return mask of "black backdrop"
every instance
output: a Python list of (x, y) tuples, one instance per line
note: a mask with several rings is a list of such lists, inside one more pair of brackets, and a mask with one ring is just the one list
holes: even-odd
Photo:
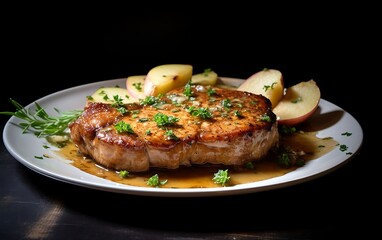
[[(329, 196), (321, 196), (329, 202), (333, 200), (330, 210), (336, 211), (336, 204), (349, 204), (349, 212), (343, 206), (340, 212), (357, 220), (345, 221), (353, 227), (360, 227), (377, 209), (371, 203), (377, 202), (377, 197), (367, 189), (380, 189), (372, 186), (378, 181), (378, 174), (373, 174), (378, 156), (369, 137), (371, 127), (378, 130), (378, 94), (372, 92), (378, 90), (378, 66), (380, 47), (374, 44), (379, 42), (377, 21), (373, 6), (344, 5), (308, 6), (301, 4), (282, 6), (272, 3), (268, 6), (227, 4), (229, 11), (222, 11), (221, 4), (209, 6), (205, 4), (198, 6), (189, 2), (180, 2), (177, 10), (172, 9), (148, 11), (143, 8), (137, 9), (130, 6), (117, 6), (113, 10), (99, 5), (96, 11), (91, 4), (81, 9), (77, 6), (26, 6), (4, 7), (1, 24), (1, 57), (2, 75), (1, 111), (14, 110), (8, 99), (14, 98), (24, 105), (56, 91), (83, 84), (104, 80), (144, 74), (154, 66), (167, 63), (191, 63), (197, 72), (210, 67), (221, 76), (246, 78), (265, 67), (278, 69), (283, 73), (286, 86), (314, 78), (320, 86), (323, 98), (347, 110), (361, 123), (364, 133), (363, 155), (346, 169), (354, 178), (344, 190), (347, 194), (337, 201)], [(372, 224), (367, 224), (366, 229), (370, 230)], [(337, 190), (334, 183), (333, 192)]]
[(145, 73), (154, 66), (166, 63), (189, 63), (194, 65), (195, 72), (208, 68), (215, 70), (220, 76), (246, 78), (264, 67), (280, 69), (284, 75), (287, 86), (313, 78), (323, 87), (336, 87), (339, 91), (338, 98), (328, 99), (346, 108), (350, 103), (345, 94), (351, 91), (349, 79), (357, 80), (354, 70), (363, 60), (360, 55), (367, 51), (368, 45), (362, 45), (356, 36), (363, 36), (368, 31), (353, 13), (345, 10), (341, 7), (321, 8), (301, 6), (296, 11), (293, 6), (289, 6), (293, 11), (285, 11), (284, 6), (276, 9), (275, 6), (260, 6), (228, 5), (229, 11), (221, 11), (215, 6), (203, 5), (197, 8), (189, 3), (182, 7), (151, 12), (126, 6), (100, 10), (104, 6), (97, 6), (97, 10), (93, 10), (93, 6), (83, 8), (69, 7), (41, 9), (12, 8), (3, 22), (2, 46), (3, 83), (12, 86), (0, 96), (2, 104), (7, 104), (10, 97), (17, 99), (23, 103), (24, 96), (33, 91), (35, 95), (44, 96), (52, 92), (81, 84)]

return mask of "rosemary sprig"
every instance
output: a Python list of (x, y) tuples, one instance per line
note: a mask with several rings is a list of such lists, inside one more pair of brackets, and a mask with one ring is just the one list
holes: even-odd
[(27, 121), (19, 123), (19, 126), (23, 129), (23, 133), (31, 131), (38, 137), (44, 137), (64, 134), (67, 129), (69, 124), (80, 116), (83, 110), (77, 110), (62, 112), (55, 108), (53, 109), (60, 115), (56, 116), (49, 116), (47, 112), (35, 101), (35, 111), (31, 112), (16, 101), (10, 98), (11, 103), (16, 107), (16, 112), (0, 112), (0, 114), (14, 116), (21, 119)]

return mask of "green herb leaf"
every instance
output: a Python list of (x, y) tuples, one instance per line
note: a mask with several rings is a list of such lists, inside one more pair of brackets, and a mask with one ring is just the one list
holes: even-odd
[(183, 94), (188, 97), (190, 97), (194, 94), (193, 93), (191, 86), (191, 83), (190, 81), (185, 85)]
[(173, 116), (169, 116), (162, 113), (156, 113), (153, 118), (155, 122), (156, 122), (158, 127), (169, 126), (173, 125), (181, 119), (178, 118)]
[(115, 128), (117, 132), (117, 133), (121, 133), (125, 132), (129, 133), (134, 134), (134, 130), (132, 129), (131, 125), (123, 121), (119, 121), (119, 122), (115, 124)]
[(148, 179), (147, 183), (145, 183), (149, 186), (154, 187), (161, 187), (159, 186), (163, 185), (167, 183), (167, 180), (161, 180), (160, 181), (159, 176), (160, 175), (156, 174), (154, 175)]
[(16, 107), (16, 112), (0, 112), (0, 114), (14, 116), (21, 119), (25, 121), (19, 124), (20, 128), (21, 126), (24, 134), (28, 131), (32, 131), (38, 137), (46, 137), (48, 136), (65, 134), (69, 124), (76, 119), (82, 114), (83, 110), (76, 110), (64, 112), (60, 112), (57, 108), (53, 109), (60, 115), (56, 116), (51, 116), (35, 101), (35, 111), (33, 112), (25, 108), (16, 101), (10, 98), (11, 103)]
[(173, 131), (174, 130), (166, 130), (165, 135), (167, 140), (173, 140), (178, 141), (179, 139), (175, 134)]
[(127, 170), (122, 170), (119, 172), (119, 176), (122, 178), (124, 178), (128, 177), (129, 173)]
[(222, 186), (226, 186), (226, 185), (230, 179), (229, 172), (228, 174), (228, 169), (224, 170), (218, 170), (218, 172), (214, 173), (214, 176), (212, 180), (217, 184), (221, 184)]
[(204, 119), (209, 119), (213, 117), (213, 115), (206, 106), (206, 108), (197, 108), (197, 109), (193, 106), (191, 106), (187, 108), (187, 110), (192, 116), (196, 116), (201, 118)]

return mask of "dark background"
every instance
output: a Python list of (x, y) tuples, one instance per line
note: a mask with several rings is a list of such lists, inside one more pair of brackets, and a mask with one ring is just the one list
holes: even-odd
[[(188, 63), (193, 65), (195, 73), (210, 67), (221, 76), (244, 79), (264, 68), (275, 68), (283, 73), (286, 86), (311, 79), (315, 79), (321, 89), (322, 97), (347, 111), (359, 121), (364, 131), (364, 142), (361, 150), (353, 160), (334, 172), (311, 182), (279, 190), (237, 197), (183, 199), (151, 198), (128, 196), (80, 188), (41, 176), (20, 165), (2, 148), (3, 155), (11, 159), (0, 159), (4, 174), (0, 178), (0, 190), (4, 191), (0, 212), (8, 214), (1, 217), (0, 236), (20, 236), (40, 210), (32, 206), (47, 206), (58, 201), (66, 210), (60, 226), (56, 227), (55, 239), (61, 239), (68, 234), (76, 234), (81, 238), (111, 237), (124, 240), (125, 236), (159, 238), (213, 238), (228, 239), (235, 236), (244, 238), (259, 237), (270, 239), (320, 239), (329, 237), (368, 236), (375, 232), (375, 222), (370, 218), (379, 218), (380, 207), (377, 193), (380, 188), (377, 170), (379, 156), (370, 138), (372, 125), (374, 131), (379, 129), (376, 113), (378, 73), (379, 54), (377, 17), (371, 5), (283, 5), (272, 3), (267, 6), (235, 4), (217, 5), (183, 3), (169, 8), (159, 9), (163, 4), (140, 2), (147, 6), (139, 9), (128, 5), (110, 8), (102, 5), (75, 6), (24, 6), (4, 7), (1, 25), (2, 92), (0, 101), (1, 111), (14, 111), (9, 98), (17, 100), (23, 105), (60, 90), (92, 82), (145, 74), (154, 66), (169, 63)], [(6, 207), (8, 193), (33, 203), (20, 208), (14, 202), (11, 208)], [(3, 127), (8, 118), (0, 115)]]
[[(112, 8), (100, 5), (84, 7), (72, 6), (49, 7), (45, 10), (36, 6), (6, 9), (9, 13), (2, 22), (2, 55), (3, 83), (14, 91), (5, 91), (1, 96), (2, 104), (10, 98), (24, 100), (23, 95), (45, 96), (50, 93), (81, 84), (139, 74), (145, 74), (154, 66), (167, 63), (189, 63), (194, 65), (195, 72), (210, 68), (216, 71), (220, 76), (246, 78), (264, 67), (279, 69), (284, 75), (287, 86), (313, 78), (323, 87), (338, 88), (339, 95), (330, 100), (345, 108), (350, 104), (350, 97), (353, 86), (362, 81), (364, 67), (372, 67), (366, 63), (374, 54), (372, 43), (377, 41), (373, 36), (373, 15), (361, 7), (348, 5), (338, 6), (270, 5), (263, 6), (239, 5), (213, 6), (192, 4), (188, 3), (183, 7), (166, 8), (154, 11), (155, 5), (147, 4), (148, 8), (136, 8), (129, 6), (116, 6)], [(323, 98), (327, 97), (323, 90)]]

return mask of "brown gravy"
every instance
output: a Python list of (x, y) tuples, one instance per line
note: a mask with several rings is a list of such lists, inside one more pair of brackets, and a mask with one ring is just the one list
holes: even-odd
[[(117, 171), (107, 169), (98, 165), (91, 159), (80, 154), (74, 144), (70, 142), (65, 146), (59, 149), (58, 154), (66, 159), (71, 160), (71, 164), (83, 171), (96, 176), (102, 178), (122, 184), (144, 187), (148, 187), (147, 180), (155, 174), (158, 174), (160, 180), (167, 180), (166, 184), (159, 186), (163, 188), (207, 188), (220, 187), (221, 185), (214, 183), (213, 179), (215, 173), (220, 169), (229, 169), (230, 182), (227, 185), (233, 186), (234, 185), (259, 181), (272, 178), (283, 175), (296, 169), (296, 166), (288, 168), (282, 167), (276, 163), (275, 159), (270, 157), (258, 162), (254, 162), (254, 167), (250, 169), (246, 168), (235, 168), (224, 166), (204, 166), (182, 167), (175, 170), (153, 169), (144, 173), (131, 173), (125, 178), (120, 177)], [(302, 152), (306, 153), (302, 157), (305, 162), (319, 158), (329, 152), (337, 146), (338, 142), (331, 138), (317, 138), (317, 132), (298, 132), (291, 135), (282, 136), (280, 139), (280, 146), (288, 146), (296, 152)]]

